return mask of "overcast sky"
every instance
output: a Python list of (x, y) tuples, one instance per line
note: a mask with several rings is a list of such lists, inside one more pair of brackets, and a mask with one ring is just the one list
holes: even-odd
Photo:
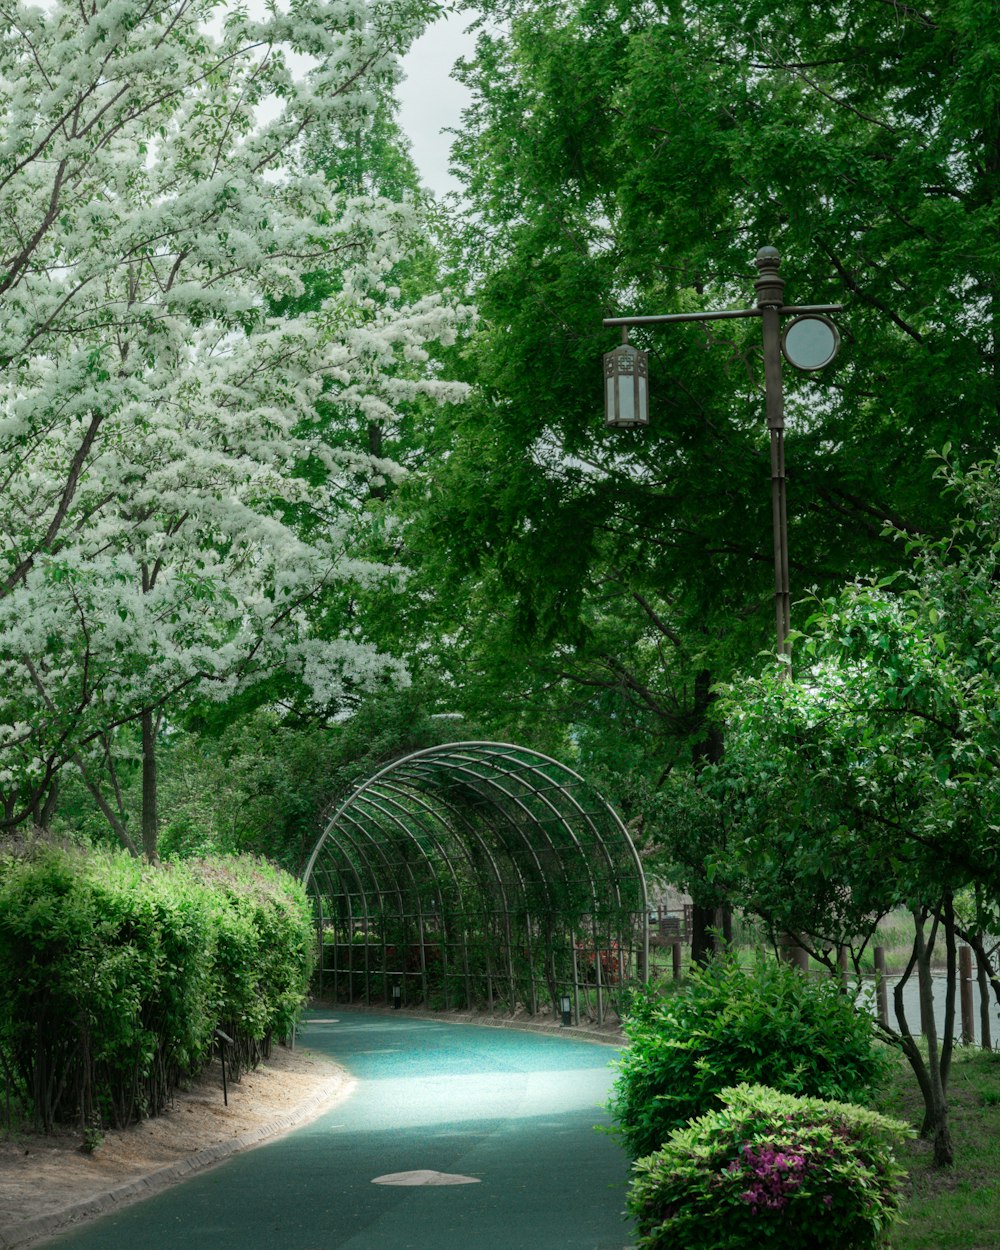
[(438, 19), (415, 45), (403, 62), (407, 78), (398, 88), (400, 107), (399, 121), (411, 140), (413, 156), (424, 184), (440, 196), (449, 191), (458, 190), (460, 184), (448, 172), (448, 150), (452, 139), (441, 130), (459, 125), (461, 111), (468, 100), (468, 92), (449, 76), (456, 59), (474, 52), (474, 37), (465, 31), (474, 16), (465, 13)]

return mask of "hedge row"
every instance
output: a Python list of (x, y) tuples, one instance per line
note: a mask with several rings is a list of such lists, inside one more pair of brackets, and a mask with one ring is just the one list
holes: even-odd
[(149, 867), (123, 853), (35, 847), (20, 856), (0, 856), (0, 1063), (7, 1081), (44, 1130), (75, 1121), (83, 1127), (122, 1126), (161, 1111), (179, 1083), (197, 1073), (210, 1057), (218, 1027), (235, 1040), (226, 1055), (237, 1070), (267, 1055), (273, 1037), (289, 1033), (304, 998), (311, 970), (313, 935), (310, 907), (300, 886), (287, 874), (251, 857), (219, 858)]

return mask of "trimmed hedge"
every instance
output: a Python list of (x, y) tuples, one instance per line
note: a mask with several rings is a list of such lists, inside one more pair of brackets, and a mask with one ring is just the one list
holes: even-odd
[(887, 1246), (899, 1213), (903, 1172), (894, 1160), (893, 1143), (913, 1131), (903, 1124), (858, 1106), (783, 1094), (765, 1087), (743, 1085), (720, 1092), (720, 1108), (671, 1133), (663, 1148), (635, 1163), (627, 1207), (636, 1220), (639, 1250), (810, 1250), (875, 1250)]
[(119, 852), (35, 846), (23, 855), (0, 857), (0, 1064), (37, 1123), (48, 1132), (57, 1124), (77, 1121), (85, 1129), (109, 1124), (119, 1127), (161, 1110), (179, 1082), (199, 1072), (213, 1050), (217, 1026), (236, 1040), (229, 1056), (238, 1068), (267, 1054), (273, 1036), (287, 1034), (304, 999), (311, 970), (313, 928), (310, 907), (298, 882), (262, 861), (239, 857), (150, 866)]

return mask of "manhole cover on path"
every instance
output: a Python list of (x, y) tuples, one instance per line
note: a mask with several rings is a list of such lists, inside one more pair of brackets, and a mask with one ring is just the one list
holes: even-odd
[(448, 1174), (430, 1170), (416, 1170), (384, 1175), (373, 1180), (374, 1184), (403, 1186), (446, 1185), (458, 1185), (480, 1183), (480, 1178), (465, 1176), (457, 1174)]

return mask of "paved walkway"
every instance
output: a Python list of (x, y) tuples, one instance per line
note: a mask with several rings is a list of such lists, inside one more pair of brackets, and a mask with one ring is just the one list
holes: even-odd
[[(623, 1214), (627, 1168), (624, 1154), (615, 1141), (593, 1127), (608, 1120), (601, 1108), (613, 1079), (613, 1048), (570, 1038), (337, 1009), (308, 1016), (299, 1043), (332, 1056), (360, 1080), (355, 1094), (321, 1117), (273, 1143), (237, 1157), (163, 1193), (47, 1243), (51, 1250), (564, 1250), (622, 1250), (630, 1240)], [(380, 1180), (410, 1173), (442, 1173), (454, 1183), (401, 1185)]]

